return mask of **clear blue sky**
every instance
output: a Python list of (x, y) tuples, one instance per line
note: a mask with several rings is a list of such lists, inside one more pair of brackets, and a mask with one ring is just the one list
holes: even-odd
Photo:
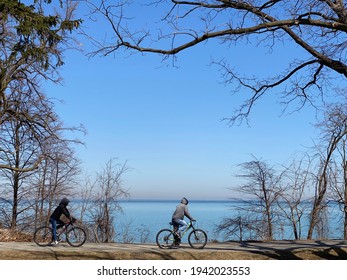
[[(92, 174), (101, 170), (110, 158), (115, 157), (121, 162), (127, 161), (131, 171), (124, 176), (124, 187), (129, 188), (132, 198), (178, 198), (185, 196), (191, 199), (225, 199), (234, 196), (228, 188), (237, 185), (237, 164), (252, 160), (251, 154), (272, 164), (280, 164), (289, 160), (296, 152), (305, 150), (305, 146), (312, 145), (314, 113), (309, 108), (295, 114), (280, 116), (281, 108), (274, 96), (266, 97), (255, 107), (250, 117), (250, 127), (245, 125), (229, 127), (222, 119), (232, 115), (233, 111), (242, 101), (242, 92), (235, 96), (230, 95), (230, 87), (223, 84), (217, 67), (209, 65), (211, 58), (217, 59), (226, 56), (239, 72), (249, 75), (265, 75), (282, 68), (282, 60), (287, 61), (299, 50), (279, 46), (270, 54), (260, 47), (242, 45), (231, 48), (211, 42), (206, 45), (186, 51), (178, 56), (178, 68), (162, 64), (161, 57), (154, 54), (128, 56), (121, 54), (115, 56), (87, 58), (80, 53), (72, 51), (67, 52), (65, 58), (66, 64), (61, 72), (65, 85), (47, 85), (46, 89), (48, 96), (64, 100), (62, 104), (57, 103), (56, 108), (65, 125), (74, 125), (83, 124), (88, 131), (87, 137), (82, 137), (87, 146), (77, 148), (85, 173)], [(107, 26), (99, 21), (97, 30), (107, 30)]]

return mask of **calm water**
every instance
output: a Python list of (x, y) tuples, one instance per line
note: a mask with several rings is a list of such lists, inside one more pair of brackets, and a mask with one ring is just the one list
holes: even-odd
[[(169, 223), (171, 220), (171, 216), (178, 203), (177, 201), (124, 201), (119, 204), (123, 210), (124, 214), (117, 214), (115, 226), (117, 234), (116, 242), (155, 242), (155, 236), (158, 231), (163, 228), (169, 228)], [(224, 201), (191, 201), (188, 206), (191, 214), (197, 221), (197, 227), (206, 231), (208, 235), (209, 240), (213, 240), (224, 241), (224, 236), (215, 234), (216, 226), (221, 223), (224, 218), (236, 217), (237, 213), (231, 209), (238, 202)], [(342, 228), (341, 213), (337, 207), (331, 206), (328, 213), (329, 231), (329, 238), (333, 238), (338, 239), (342, 238)], [(284, 226), (278, 236), (275, 237), (278, 239), (292, 239), (294, 238), (290, 228)], [(304, 224), (302, 232), (302, 238), (305, 238), (307, 233), (307, 220)], [(228, 239), (238, 240), (237, 236)]]
[[(117, 216), (116, 228), (119, 232), (121, 228), (125, 229), (130, 224), (131, 230), (137, 232), (142, 231), (145, 229), (149, 231), (148, 236), (148, 242), (155, 242), (155, 236), (158, 231), (163, 228), (168, 228), (171, 217), (178, 203), (177, 201), (128, 201), (119, 203), (125, 213)], [(203, 229), (207, 232), (209, 239), (215, 239), (216, 237), (214, 231), (217, 224), (221, 222), (223, 218), (230, 216), (231, 213), (230, 208), (230, 202), (226, 201), (192, 201), (188, 204), (190, 214), (197, 220), (196, 227)]]

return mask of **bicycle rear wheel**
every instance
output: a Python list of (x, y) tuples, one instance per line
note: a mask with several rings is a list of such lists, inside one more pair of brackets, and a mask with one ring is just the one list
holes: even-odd
[(53, 231), (50, 227), (46, 226), (43, 226), (36, 229), (34, 235), (34, 241), (37, 245), (42, 246), (47, 246), (51, 244), (53, 240)]
[(203, 249), (205, 246), (207, 242), (207, 235), (203, 230), (199, 229), (195, 229), (190, 233), (188, 237), (188, 241), (191, 247), (197, 249)]
[(174, 234), (172, 230), (168, 229), (163, 229), (159, 231), (156, 236), (156, 242), (159, 247), (159, 248), (166, 249), (172, 248), (175, 242)]
[(72, 226), (74, 227), (69, 228), (66, 234), (66, 240), (69, 245), (75, 247), (79, 247), (83, 245), (86, 241), (87, 237), (85, 230), (83, 228), (76, 226)]

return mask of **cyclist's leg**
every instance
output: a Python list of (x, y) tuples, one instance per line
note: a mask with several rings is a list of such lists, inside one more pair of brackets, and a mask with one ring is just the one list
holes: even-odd
[(173, 226), (174, 239), (175, 239), (174, 245), (179, 245), (181, 241), (181, 236), (179, 230), (180, 225), (179, 225), (178, 221), (180, 220), (177, 219), (172, 219), (171, 223)]
[(184, 220), (180, 219), (174, 219), (173, 222), (174, 226), (176, 225), (178, 228), (177, 232), (179, 236), (179, 238), (181, 237), (181, 233), (185, 230), (186, 230), (186, 229), (188, 225)]
[(62, 228), (65, 224), (62, 220), (57, 220), (56, 223), (57, 227), (56, 225), (56, 229)]
[(180, 233), (183, 232), (187, 229), (188, 225), (186, 221), (184, 220), (178, 220), (179, 227), (178, 230)]
[[(56, 228), (57, 230), (63, 227), (64, 227), (65, 223), (61, 220), (59, 220), (61, 219), (57, 220), (57, 224)], [(57, 242), (61, 242), (62, 241), (60, 235), (58, 234), (56, 234), (56, 238)]]
[(54, 219), (52, 218), (51, 217), (49, 221), (52, 225), (53, 237), (54, 240), (52, 241), (57, 241), (57, 233), (56, 235), (57, 231), (57, 221)]

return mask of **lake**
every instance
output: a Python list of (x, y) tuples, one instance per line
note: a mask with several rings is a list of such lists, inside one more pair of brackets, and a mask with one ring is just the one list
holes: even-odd
[[(124, 201), (120, 202), (120, 206), (122, 207), (124, 214), (120, 215), (117, 215), (116, 227), (116, 231), (120, 232), (120, 229), (128, 227), (137, 232), (142, 231), (146, 229), (148, 232), (148, 242), (155, 242), (155, 236), (158, 231), (163, 228), (169, 228), (172, 214), (174, 211), (178, 203), (177, 201), (160, 201), (138, 200), (133, 201)], [(197, 220), (196, 227), (205, 230), (211, 240), (216, 238), (214, 231), (217, 224), (224, 218), (231, 214), (229, 201), (191, 201), (188, 206), (189, 207), (189, 211), (193, 218)], [(134, 242), (138, 242), (140, 240), (134, 240)]]
[[(123, 210), (124, 214), (117, 214), (115, 223), (115, 227), (117, 235), (116, 242), (155, 242), (156, 233), (161, 229), (170, 227), (171, 216), (179, 201), (171, 201), (164, 200), (160, 201), (142, 200), (132, 200), (130, 201), (121, 201), (120, 204)], [(216, 226), (222, 222), (224, 218), (236, 217), (238, 213), (231, 209), (242, 202), (229, 201), (190, 201), (188, 206), (191, 214), (197, 221), (196, 227), (204, 230), (208, 235), (209, 240), (225, 241), (225, 238), (220, 234), (215, 234)], [(328, 217), (329, 238), (334, 239), (339, 239), (343, 238), (342, 229), (341, 213), (336, 206), (332, 205), (327, 213)], [(294, 239), (290, 226), (284, 226), (276, 237), (276, 239)], [(307, 219), (303, 221), (302, 239), (306, 237), (307, 229)], [(237, 240), (237, 236), (227, 238)]]

